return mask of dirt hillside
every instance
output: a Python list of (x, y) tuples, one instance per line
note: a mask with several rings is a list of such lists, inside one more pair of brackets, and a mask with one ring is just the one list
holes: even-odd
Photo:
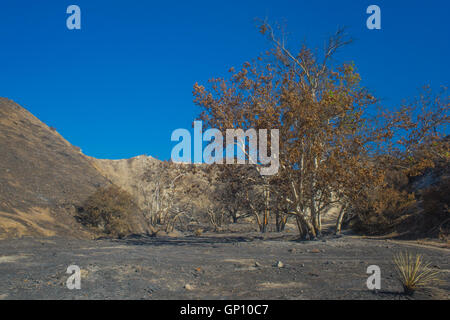
[[(0, 98), (0, 238), (31, 236), (50, 236), (59, 235), (81, 237), (90, 237), (89, 232), (76, 221), (77, 208), (98, 188), (110, 184), (109, 179), (102, 175), (94, 166), (91, 159), (83, 154), (66, 140), (55, 130), (47, 126), (25, 109), (9, 99)], [(140, 226), (136, 226), (136, 232), (142, 231)]]

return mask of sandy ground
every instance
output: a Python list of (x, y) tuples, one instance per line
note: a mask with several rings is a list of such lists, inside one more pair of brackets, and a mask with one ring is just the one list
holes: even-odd
[[(7, 240), (0, 240), (0, 299), (411, 299), (401, 293), (401, 287), (396, 279), (391, 259), (394, 253), (406, 250), (422, 253), (432, 266), (442, 271), (443, 283), (438, 286), (414, 295), (412, 299), (450, 299), (450, 250), (383, 240), (360, 239), (347, 236), (339, 237), (331, 236), (323, 240), (299, 242), (272, 234), (263, 237), (257, 233), (248, 235), (230, 234), (172, 238), (132, 237), (120, 240), (70, 240), (59, 238)], [(375, 293), (366, 289), (367, 267), (374, 264), (381, 268), (381, 290)], [(69, 276), (66, 272), (68, 265), (78, 265), (81, 269), (81, 289), (68, 290), (66, 283)]]

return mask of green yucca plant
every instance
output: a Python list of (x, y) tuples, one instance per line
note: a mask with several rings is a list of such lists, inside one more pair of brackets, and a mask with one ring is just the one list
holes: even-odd
[(433, 284), (440, 283), (440, 271), (430, 268), (430, 263), (424, 262), (423, 256), (419, 254), (414, 254), (407, 252), (395, 254), (393, 260), (398, 274), (398, 278), (403, 287), (405, 294), (411, 295), (418, 289), (428, 287)]

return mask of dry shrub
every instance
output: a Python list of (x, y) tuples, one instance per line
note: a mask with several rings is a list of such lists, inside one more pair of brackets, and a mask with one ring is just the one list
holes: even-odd
[(430, 268), (430, 263), (424, 262), (422, 255), (418, 254), (414, 255), (405, 251), (404, 253), (399, 253), (394, 256), (393, 260), (397, 273), (398, 279), (402, 284), (405, 294), (411, 295), (418, 289), (427, 287), (440, 282), (440, 271)]
[(100, 188), (92, 195), (87, 200), (81, 209), (80, 207), (78, 218), (81, 223), (105, 234), (116, 237), (121, 237), (131, 233), (130, 216), (138, 209), (131, 195), (127, 192), (116, 186), (113, 185), (105, 188)]
[(436, 236), (444, 239), (448, 238), (450, 231), (450, 177), (442, 180), (442, 183), (431, 187), (422, 192), (422, 205), (423, 209), (422, 220), (420, 224), (424, 232), (425, 232), (430, 236)]
[(355, 231), (367, 234), (383, 234), (393, 231), (393, 228), (414, 208), (416, 201), (414, 194), (404, 191), (400, 191), (394, 188), (388, 188), (380, 190), (374, 191), (365, 197), (361, 197), (353, 209), (356, 214), (351, 226)]
[[(411, 184), (405, 187), (405, 182), (391, 184), (396, 186), (372, 192), (365, 197), (360, 197), (353, 207), (354, 214), (354, 218), (351, 222), (351, 226), (355, 231), (366, 234), (385, 234), (390, 232), (394, 232), (411, 236), (424, 236), (437, 237), (444, 240), (448, 238), (450, 227), (450, 182), (450, 178), (446, 177), (441, 179), (438, 183), (421, 190), (417, 190), (413, 193), (409, 191)], [(394, 177), (390, 176), (391, 182), (398, 179), (398, 175)]]
[(215, 232), (219, 231), (224, 223), (225, 223), (225, 216), (224, 211), (220, 210), (216, 210), (215, 208), (208, 208), (206, 211), (207, 217), (208, 215), (209, 224), (213, 227)]
[(193, 234), (195, 235), (193, 236), (199, 237), (203, 234), (203, 230), (199, 228), (200, 229), (196, 229)]
[(409, 177), (403, 171), (399, 170), (391, 169), (387, 169), (384, 175), (385, 183), (386, 181), (387, 185), (392, 187), (396, 189), (397, 190), (403, 190), (407, 189), (409, 182)]

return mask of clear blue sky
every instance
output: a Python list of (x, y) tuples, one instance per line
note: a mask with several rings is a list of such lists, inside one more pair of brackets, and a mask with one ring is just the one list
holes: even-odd
[[(340, 53), (338, 58), (343, 61), (355, 61), (363, 79), (363, 83), (383, 99), (385, 104), (393, 107), (403, 99), (416, 94), (419, 87), (428, 83), (435, 87), (449, 84), (449, 20), (450, 1), (404, 1), (390, 0), (358, 1), (352, 0), (304, 1), (300, 0), (254, 1), (153, 1), (47, 0), (33, 1), (11, 0), (0, 2), (0, 96), (11, 98), (29, 110), (48, 125), (53, 126), (73, 144), (81, 147), (84, 153), (91, 156), (115, 159), (147, 154), (162, 159), (170, 159), (170, 152), (175, 143), (170, 141), (171, 132), (177, 128), (190, 128), (192, 121), (199, 111), (192, 101), (192, 87), (195, 82), (204, 83), (210, 78), (226, 74), (227, 70), (255, 57), (270, 45), (256, 30), (254, 19), (267, 17), (272, 21), (285, 21), (290, 34), (289, 45), (295, 49), (303, 39), (313, 46), (322, 47), (324, 40), (340, 26), (347, 26), (350, 34), (357, 41)], [(66, 28), (66, 8), (73, 3), (80, 6), (82, 14), (82, 30), (71, 31)], [(381, 30), (367, 30), (366, 25), (366, 8), (373, 3), (381, 7)]]

